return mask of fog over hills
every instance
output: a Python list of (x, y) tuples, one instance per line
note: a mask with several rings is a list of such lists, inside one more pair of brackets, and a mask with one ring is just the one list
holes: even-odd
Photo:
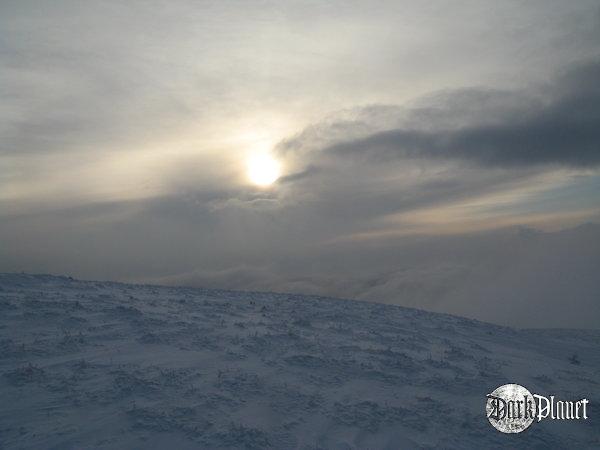
[(283, 258), (221, 270), (200, 270), (152, 280), (164, 284), (251, 290), (269, 290), (315, 294), (380, 302), (460, 315), (503, 325), (532, 328), (597, 328), (600, 321), (600, 303), (597, 296), (600, 291), (600, 224), (589, 223), (556, 231), (544, 231), (524, 226), (439, 236), (413, 236), (392, 239), (333, 244), (320, 250), (316, 261), (308, 261), (301, 252), (292, 258)]

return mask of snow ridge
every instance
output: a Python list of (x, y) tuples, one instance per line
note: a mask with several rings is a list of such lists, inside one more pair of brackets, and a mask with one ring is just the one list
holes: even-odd
[[(517, 330), (453, 316), (382, 304), (309, 296), (134, 285), (106, 282), (81, 281), (48, 275), (0, 274), (0, 448), (251, 448), (486, 448), (493, 447), (586, 448), (600, 445), (600, 425), (593, 411), (599, 402), (600, 330)], [(506, 436), (491, 428), (485, 416), (485, 394), (511, 381), (540, 394), (590, 400), (591, 418), (586, 421), (536, 423), (522, 435)]]

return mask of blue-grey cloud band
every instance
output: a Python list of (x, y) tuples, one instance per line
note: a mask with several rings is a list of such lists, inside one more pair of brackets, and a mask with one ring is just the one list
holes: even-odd
[[(332, 153), (340, 158), (357, 158), (378, 161), (387, 161), (399, 158), (460, 160), (486, 167), (527, 167), (539, 165), (554, 165), (574, 167), (596, 166), (600, 160), (600, 63), (594, 61), (573, 69), (552, 84), (546, 86), (540, 93), (545, 96), (543, 103), (525, 111), (516, 110), (513, 114), (504, 113), (499, 119), (494, 110), (483, 110), (479, 117), (474, 118), (475, 122), (453, 129), (418, 130), (403, 128), (383, 130), (355, 140), (338, 142), (325, 148), (323, 152)], [(447, 115), (461, 114), (461, 111), (447, 109)], [(462, 107), (473, 108), (463, 102)], [(528, 95), (534, 100), (536, 95)], [(293, 147), (295, 142), (286, 146)]]

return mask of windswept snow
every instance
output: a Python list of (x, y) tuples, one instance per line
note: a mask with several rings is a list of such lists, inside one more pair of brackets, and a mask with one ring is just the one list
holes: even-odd
[[(87, 282), (52, 276), (0, 274), (0, 448), (280, 448), (484, 448), (495, 447), (582, 448), (600, 446), (600, 423), (597, 410), (600, 403), (600, 331), (517, 330), (452, 316), (381, 304), (308, 296), (131, 285), (103, 282)], [(485, 395), (504, 383), (518, 383), (539, 394), (591, 401), (588, 421), (542, 421), (519, 435), (503, 435), (491, 427), (485, 416)]]

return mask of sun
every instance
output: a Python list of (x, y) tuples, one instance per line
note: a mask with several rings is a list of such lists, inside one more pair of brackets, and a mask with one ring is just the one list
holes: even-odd
[(250, 181), (256, 185), (265, 187), (273, 184), (280, 176), (280, 172), (281, 170), (279, 162), (271, 156), (267, 154), (257, 154), (250, 157), (247, 162), (247, 174)]

